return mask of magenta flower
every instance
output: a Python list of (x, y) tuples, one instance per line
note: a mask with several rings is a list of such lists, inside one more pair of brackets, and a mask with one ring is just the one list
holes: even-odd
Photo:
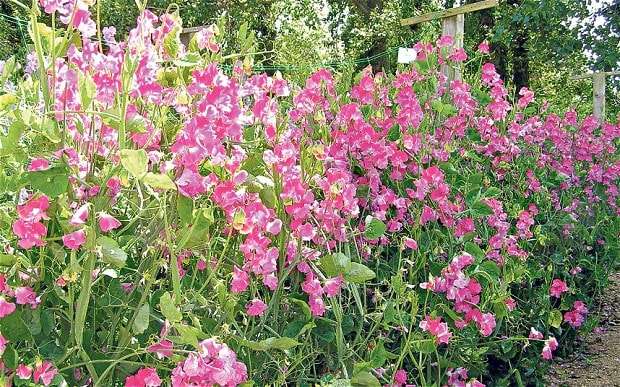
[(419, 326), (423, 331), (428, 332), (435, 337), (437, 344), (448, 344), (449, 340), (453, 334), (449, 332), (447, 323), (441, 322), (441, 317), (435, 318), (431, 318), (430, 316), (426, 316), (424, 320), (419, 323)]
[(74, 232), (67, 234), (62, 237), (63, 244), (68, 248), (72, 250), (76, 250), (80, 248), (86, 241), (86, 235), (84, 230), (79, 230)]
[(566, 283), (563, 281), (559, 279), (554, 279), (550, 288), (550, 295), (554, 297), (559, 298), (561, 297), (562, 293), (567, 292), (569, 289)]
[(394, 382), (400, 385), (402, 385), (406, 384), (407, 380), (407, 373), (404, 369), (400, 369), (396, 371), (394, 375)]
[(28, 167), (28, 171), (32, 172), (35, 171), (40, 171), (49, 169), (49, 162), (47, 159), (41, 158), (34, 158), (30, 163)]
[(100, 230), (103, 232), (108, 232), (121, 226), (121, 222), (114, 217), (104, 212), (103, 212), (99, 214), (99, 218), (98, 222)]
[(142, 368), (136, 372), (136, 374), (127, 377), (125, 381), (125, 387), (156, 387), (160, 386), (162, 382), (154, 368)]
[(261, 300), (256, 298), (252, 300), (251, 299), (250, 303), (246, 306), (247, 315), (255, 317), (256, 316), (262, 316), (267, 309), (267, 305)]
[(236, 266), (233, 267), (233, 272), (232, 276), (233, 276), (231, 283), (231, 291), (234, 293), (240, 293), (244, 291), (248, 288), (249, 284), (249, 277), (247, 273), (241, 269)]
[(173, 354), (173, 344), (170, 340), (166, 339), (162, 339), (160, 342), (153, 344), (146, 349), (150, 352), (155, 353), (158, 358), (161, 359), (169, 357)]
[(490, 47), (488, 41), (484, 40), (486, 41), (482, 41), (478, 46), (477, 51), (482, 54), (489, 54), (490, 50)]

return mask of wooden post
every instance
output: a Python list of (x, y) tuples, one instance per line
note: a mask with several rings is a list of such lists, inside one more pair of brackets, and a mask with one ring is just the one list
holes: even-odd
[(620, 75), (620, 71), (614, 71), (610, 72), (597, 72), (578, 75), (571, 78), (573, 80), (579, 80), (592, 78), (593, 84), (593, 114), (598, 121), (601, 122), (605, 120), (606, 89), (606, 76)]
[(197, 26), (199, 27), (195, 27), (183, 28), (180, 34), (180, 38), (182, 43), (186, 46), (188, 45), (193, 35), (201, 30), (207, 27), (201, 26)]
[[(467, 13), (494, 7), (498, 5), (498, 0), (485, 0), (455, 8), (448, 9), (429, 13), (414, 17), (402, 19), (400, 24), (404, 26), (411, 25), (438, 19), (442, 19), (442, 35), (450, 35), (455, 39), (454, 48), (462, 48), (464, 36), (464, 14)], [(456, 67), (445, 64), (441, 65), (441, 71), (447, 78), (448, 82), (455, 80), (461, 80), (462, 78), (460, 67)]]
[(606, 78), (604, 73), (596, 73), (592, 75), (593, 83), (593, 114), (599, 121), (603, 121), (605, 118), (605, 102), (606, 94), (605, 90), (606, 86), (605, 78)]
[[(464, 14), (457, 14), (457, 15), (448, 17), (442, 19), (442, 35), (448, 35), (454, 37), (454, 48), (463, 48), (464, 26)], [(447, 77), (448, 81), (455, 80), (462, 80), (461, 68), (449, 65), (445, 63), (441, 65), (441, 72)]]

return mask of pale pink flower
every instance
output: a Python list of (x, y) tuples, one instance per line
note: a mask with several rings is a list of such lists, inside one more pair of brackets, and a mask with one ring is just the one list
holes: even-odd
[(71, 225), (76, 226), (83, 225), (86, 221), (88, 219), (89, 213), (89, 203), (85, 203), (76, 210), (71, 218), (69, 222)]
[(15, 290), (15, 294), (16, 304), (22, 305), (29, 304), (33, 310), (36, 308), (40, 302), (40, 297), (37, 297), (36, 293), (29, 287), (17, 287)]
[(112, 216), (104, 212), (103, 212), (99, 214), (99, 218), (98, 223), (100, 228), (102, 232), (108, 232), (121, 226), (121, 222), (119, 220)]
[(7, 301), (6, 300), (4, 296), (0, 296), (0, 318), (3, 318), (11, 314), (15, 311), (16, 307), (15, 304)]
[(556, 339), (554, 337), (550, 337), (550, 338), (546, 340), (541, 354), (544, 360), (550, 360), (554, 357), (553, 356), (552, 352), (558, 347), (558, 343)]
[(325, 281), (324, 290), (327, 295), (327, 296), (332, 297), (338, 294), (343, 284), (343, 279), (342, 275), (339, 275), (339, 276), (331, 278)]
[(266, 229), (266, 231), (274, 235), (278, 235), (281, 230), (282, 225), (282, 221), (279, 219), (275, 219), (267, 224)]
[(408, 248), (412, 250), (417, 250), (418, 248), (418, 246), (417, 241), (411, 238), (406, 237), (405, 239), (404, 237), (404, 245)]
[(50, 385), (53, 379), (58, 372), (51, 362), (47, 361), (43, 361), (42, 363), (38, 363), (35, 368), (33, 374), (33, 379), (35, 383), (41, 383), (45, 386)]
[(1, 333), (0, 335), (0, 355), (1, 357), (6, 348), (6, 344), (8, 343), (8, 341)]
[(28, 379), (31, 377), (32, 373), (32, 367), (29, 366), (24, 364), (19, 364), (15, 372), (18, 378), (21, 379)]

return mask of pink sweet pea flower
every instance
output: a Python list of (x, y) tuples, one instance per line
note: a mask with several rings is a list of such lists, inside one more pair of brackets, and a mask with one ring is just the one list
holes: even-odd
[(89, 203), (86, 203), (79, 207), (74, 213), (69, 222), (71, 225), (76, 226), (83, 225), (86, 221), (88, 219), (89, 213)]
[(516, 301), (512, 298), (510, 297), (504, 301), (505, 304), (508, 310), (509, 311), (513, 311), (516, 307)]
[(455, 237), (459, 238), (475, 230), (475, 226), (474, 222), (472, 218), (467, 218), (463, 219), (458, 222), (454, 233)]
[(40, 302), (40, 297), (37, 297), (36, 293), (29, 287), (16, 287), (15, 292), (16, 304), (22, 305), (29, 304), (33, 310), (36, 308)]
[(16, 307), (14, 303), (9, 302), (8, 303), (4, 297), (5, 296), (0, 296), (0, 318), (3, 318), (11, 314), (15, 311)]
[(278, 235), (281, 230), (282, 225), (282, 221), (279, 219), (275, 219), (267, 224), (266, 229), (266, 231), (274, 235)]
[(104, 212), (102, 212), (101, 214), (100, 212), (98, 223), (100, 228), (102, 232), (108, 232), (121, 226), (121, 222), (114, 217)]
[(542, 333), (537, 330), (533, 327), (531, 327), (530, 332), (528, 337), (531, 339), (540, 340), (542, 340), (544, 336), (543, 335)]
[(434, 319), (427, 315), (424, 320), (419, 323), (419, 327), (424, 331), (428, 331), (431, 335), (435, 336), (436, 342), (438, 345), (443, 343), (448, 344), (449, 340), (452, 335), (449, 331), (446, 323), (441, 322), (441, 317)]
[(400, 369), (396, 371), (394, 375), (394, 382), (401, 385), (406, 384), (407, 380), (407, 373), (404, 369)]
[(86, 235), (84, 230), (79, 230), (74, 232), (67, 234), (62, 237), (63, 244), (68, 248), (72, 250), (76, 250), (80, 248), (86, 241)]
[(412, 250), (416, 250), (418, 249), (418, 245), (416, 240), (407, 237), (407, 238), (404, 239), (404, 245), (408, 248)]
[(162, 382), (154, 368), (142, 368), (134, 375), (127, 377), (125, 383), (125, 387), (156, 387), (160, 386)]
[(166, 339), (162, 339), (160, 342), (153, 344), (147, 348), (148, 353), (149, 352), (155, 353), (158, 358), (161, 359), (169, 357), (173, 354), (173, 344), (170, 340)]
[(551, 360), (553, 357), (552, 352), (558, 347), (558, 343), (556, 339), (553, 337), (551, 337), (547, 340), (546, 340), (541, 354), (544, 360)]
[(331, 278), (325, 281), (324, 290), (327, 295), (327, 296), (332, 297), (338, 294), (343, 284), (343, 279), (342, 274), (338, 276), (333, 278)]
[(6, 348), (6, 344), (8, 343), (8, 339), (7, 341), (2, 334), (0, 334), (0, 355), (1, 357)]
[(35, 368), (33, 374), (33, 381), (36, 383), (41, 383), (45, 386), (50, 385), (53, 379), (58, 372), (51, 362), (47, 361), (43, 361), (42, 363), (38, 363)]
[(31, 377), (32, 373), (32, 367), (29, 366), (24, 364), (19, 364), (15, 372), (15, 373), (19, 379), (28, 379)]
[(313, 239), (316, 234), (316, 232), (313, 226), (309, 223), (303, 223), (299, 228), (299, 234), (302, 240), (305, 241), (309, 241)]
[(562, 293), (566, 292), (569, 290), (567, 284), (563, 281), (559, 279), (554, 279), (550, 288), (550, 295), (554, 297), (559, 298), (561, 297)]
[(28, 171), (32, 172), (35, 171), (40, 171), (49, 169), (49, 162), (47, 159), (41, 158), (34, 158), (30, 163), (28, 167)]
[(441, 47), (445, 47), (450, 46), (454, 44), (454, 40), (452, 36), (448, 35), (443, 35), (437, 40), (436, 45), (441, 48)]
[(231, 291), (234, 293), (240, 293), (244, 291), (248, 288), (249, 284), (249, 277), (247, 273), (236, 266), (233, 267), (233, 272), (232, 276), (233, 276), (231, 283)]
[(490, 50), (490, 47), (488, 41), (484, 40), (478, 46), (478, 47), (477, 51), (482, 54), (489, 54)]
[(256, 298), (251, 301), (250, 302), (246, 307), (247, 314), (250, 316), (262, 316), (266, 310), (268, 306), (261, 300)]

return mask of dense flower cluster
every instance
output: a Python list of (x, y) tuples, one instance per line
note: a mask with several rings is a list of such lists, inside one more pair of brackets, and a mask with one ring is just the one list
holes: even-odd
[[(511, 365), (525, 356), (489, 337), (502, 334), (527, 346), (543, 345), (532, 354), (550, 360), (560, 344), (554, 337), (560, 324), (579, 329), (587, 317), (588, 277), (601, 263), (588, 260), (591, 249), (602, 258), (616, 241), (612, 222), (620, 212), (618, 143), (620, 126), (587, 118), (580, 122), (573, 111), (560, 116), (537, 108), (534, 92), (523, 87), (513, 105), (508, 89), (491, 63), (482, 65), (480, 88), (459, 80), (448, 82), (436, 67), (465, 62), (469, 54), (446, 35), (434, 43), (417, 43), (417, 63), (391, 76), (365, 69), (344, 93), (332, 71), (319, 68), (301, 86), (290, 84), (279, 74), (253, 74), (245, 61), (222, 66), (220, 31), (214, 26), (199, 31), (187, 46), (180, 41), (181, 21), (175, 13), (159, 16), (144, 10), (125, 42), (116, 40), (114, 27), (102, 28), (103, 50), (86, 1), (40, 0), (44, 10), (81, 34), (81, 44), (66, 40), (67, 54), (41, 64), (49, 97), (35, 106), (42, 131), (61, 131), (62, 138), (20, 163), (22, 176), (8, 210), (13, 212), (4, 250), (12, 268), (0, 276), (0, 319), (19, 313), (23, 321), (39, 321), (32, 338), (78, 350), (66, 354), (61, 370), (76, 368), (72, 375), (59, 373), (50, 360), (40, 360), (39, 353), (55, 353), (63, 348), (27, 351), (4, 373), (47, 385), (57, 376), (82, 385), (97, 377), (117, 378), (121, 357), (144, 362), (144, 366), (121, 370), (126, 386), (238, 385), (252, 378), (277, 378), (283, 384), (301, 381), (306, 373), (350, 375), (348, 361), (356, 361), (353, 372), (400, 386), (410, 383), (479, 387), (493, 371), (453, 363), (475, 355), (460, 342), (480, 344), (479, 360), (493, 356)], [(84, 361), (89, 351), (98, 358), (117, 356), (103, 372)], [(2, 325), (0, 352), (14, 350), (11, 333)], [(300, 366), (307, 358), (315, 362), (312, 372)], [(546, 316), (548, 324), (530, 321), (528, 316)], [(482, 42), (477, 52), (489, 53), (488, 43)], [(296, 351), (303, 354), (295, 361), (285, 358)], [(40, 141), (38, 129), (26, 135)], [(591, 232), (582, 230), (582, 224), (597, 228)], [(426, 350), (412, 344), (430, 343)]]

